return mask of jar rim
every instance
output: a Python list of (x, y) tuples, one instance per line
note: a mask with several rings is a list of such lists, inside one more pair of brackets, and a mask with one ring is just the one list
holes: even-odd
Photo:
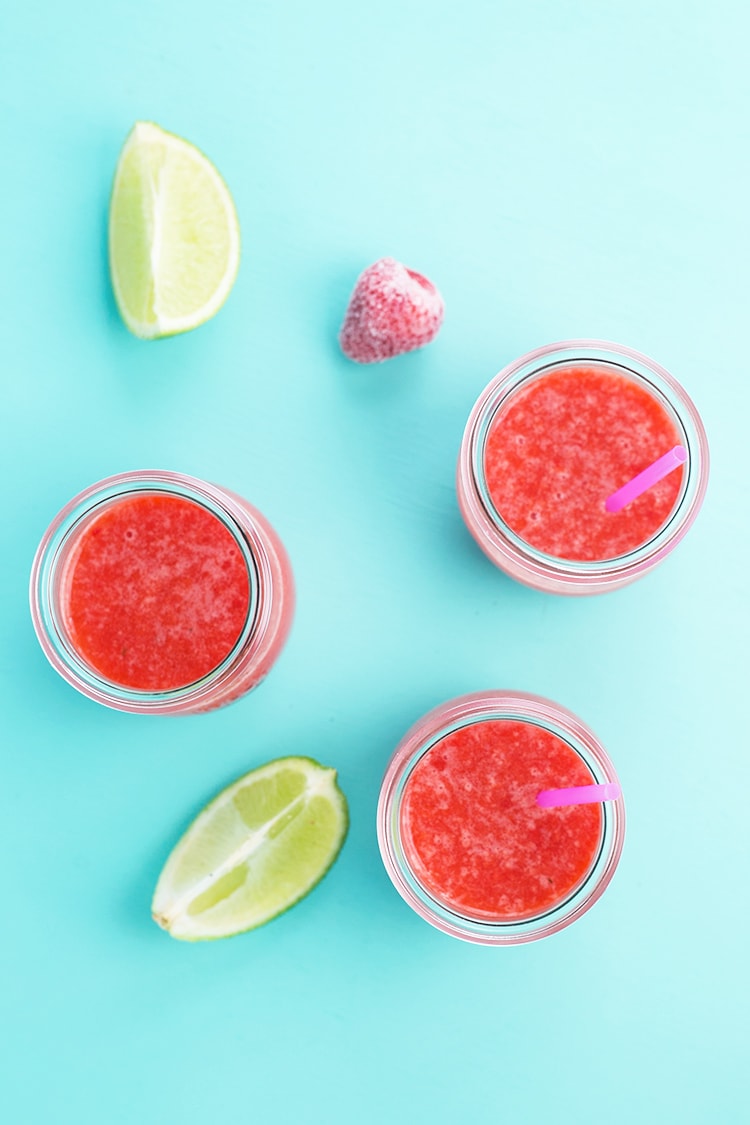
[(602, 804), (602, 828), (598, 853), (582, 880), (560, 902), (538, 914), (515, 920), (490, 920), (468, 916), (442, 902), (421, 883), (408, 862), (401, 836), (400, 808), (406, 786), (414, 768), (438, 741), (456, 730), (475, 723), (501, 719), (533, 723), (558, 736), (580, 755), (597, 783), (619, 782), (613, 765), (598, 737), (572, 712), (544, 697), (524, 692), (494, 690), (462, 696), (444, 703), (424, 716), (404, 735), (389, 763), (381, 786), (377, 815), (378, 840), (383, 863), (398, 893), (423, 919), (449, 935), (477, 944), (512, 945), (540, 939), (562, 930), (590, 909), (607, 887), (618, 864), (624, 842), (625, 810), (623, 797)]
[[(493, 378), (476, 401), (466, 425), (458, 461), (457, 482), (459, 503), (465, 522), (477, 542), (494, 563), (519, 580), (541, 589), (564, 593), (595, 593), (627, 584), (654, 567), (673, 550), (695, 520), (706, 492), (709, 463), (708, 441), (696, 406), (675, 378), (655, 361), (625, 346), (599, 340), (577, 339), (542, 346), (512, 361)], [(675, 422), (687, 453), (686, 468), (679, 498), (668, 518), (645, 543), (623, 555), (599, 561), (568, 560), (537, 550), (507, 525), (493, 503), (486, 481), (484, 461), (486, 438), (499, 411), (520, 388), (552, 369), (585, 361), (615, 368), (648, 390)]]
[[(31, 614), (36, 635), (47, 658), (58, 673), (81, 693), (107, 706), (126, 711), (163, 713), (199, 705), (208, 700), (233, 672), (260, 629), (267, 612), (263, 597), (269, 566), (262, 538), (254, 533), (249, 512), (229, 493), (219, 487), (189, 475), (163, 470), (137, 470), (112, 475), (94, 483), (74, 496), (54, 517), (44, 534), (35, 554), (30, 575)], [(165, 691), (147, 691), (119, 685), (102, 676), (83, 659), (67, 636), (57, 602), (58, 589), (67, 558), (79, 537), (98, 514), (118, 501), (137, 494), (175, 495), (198, 504), (217, 518), (232, 535), (241, 553), (247, 569), (249, 585), (248, 609), (241, 633), (222, 661), (198, 681)]]

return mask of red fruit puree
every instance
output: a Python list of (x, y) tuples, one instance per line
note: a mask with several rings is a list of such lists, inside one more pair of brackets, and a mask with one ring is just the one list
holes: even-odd
[(664, 406), (653, 394), (610, 367), (594, 364), (559, 367), (531, 381), (511, 397), (492, 422), (485, 444), (484, 465), (487, 487), (494, 506), (508, 527), (533, 547), (549, 555), (568, 560), (604, 561), (629, 553), (651, 539), (666, 522), (677, 502), (686, 468), (671, 473), (617, 513), (606, 512), (605, 502), (609, 496), (681, 441), (680, 433)]
[(601, 805), (593, 804), (544, 809), (537, 806), (536, 795), (543, 789), (593, 784), (595, 779), (575, 750), (560, 738), (534, 723), (510, 720), (490, 720), (469, 724), (439, 740), (415, 766), (406, 785), (401, 808), (401, 835), (408, 864), (427, 891), (454, 911), (485, 919), (508, 921), (538, 915), (563, 901), (584, 878), (598, 854), (603, 825)]
[(188, 686), (212, 671), (231, 652), (245, 624), (249, 606), (250, 590), (247, 564), (232, 534), (215, 515), (194, 501), (167, 494), (142, 494), (117, 501), (103, 511), (82, 532), (68, 565), (63, 597), (63, 614), (71, 639), (81, 658), (103, 677), (127, 688), (157, 692)]

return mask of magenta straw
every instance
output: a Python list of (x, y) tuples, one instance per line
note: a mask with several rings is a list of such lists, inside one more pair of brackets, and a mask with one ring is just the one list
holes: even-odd
[(544, 808), (553, 808), (581, 804), (593, 803), (618, 799), (621, 794), (621, 789), (618, 783), (606, 783), (575, 787), (544, 790), (537, 794), (536, 800), (538, 805)]
[(612, 514), (618, 512), (624, 507), (661, 480), (675, 469), (685, 463), (687, 459), (687, 451), (682, 445), (677, 445), (607, 498), (605, 502), (605, 509)]

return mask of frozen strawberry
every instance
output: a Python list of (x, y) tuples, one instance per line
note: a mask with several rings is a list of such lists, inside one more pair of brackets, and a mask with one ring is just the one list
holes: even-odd
[(342, 350), (353, 361), (364, 364), (378, 362), (424, 346), (435, 337), (443, 321), (444, 305), (440, 293), (428, 279), (391, 258), (383, 258), (371, 265), (360, 275), (353, 292), (339, 337)]

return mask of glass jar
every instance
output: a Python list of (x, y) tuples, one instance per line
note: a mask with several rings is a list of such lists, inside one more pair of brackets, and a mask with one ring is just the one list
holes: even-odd
[(623, 796), (600, 803), (601, 815), (598, 843), (585, 873), (561, 900), (528, 917), (494, 919), (485, 912), (461, 910), (429, 889), (417, 873), (418, 866), (404, 823), (404, 804), (412, 774), (423, 758), (445, 738), (471, 725), (500, 719), (532, 724), (562, 740), (578, 757), (595, 784), (618, 784), (614, 768), (598, 738), (577, 717), (559, 705), (535, 695), (508, 691), (489, 691), (458, 697), (429, 712), (405, 735), (389, 763), (382, 783), (377, 814), (378, 840), (383, 861), (396, 890), (421, 917), (447, 934), (474, 943), (492, 945), (518, 944), (546, 937), (564, 928), (582, 916), (597, 901), (611, 881), (621, 854), (626, 826)]
[[(677, 381), (657, 363), (628, 348), (600, 341), (576, 340), (542, 347), (511, 363), (490, 382), (474, 406), (465, 430), (458, 460), (457, 481), (458, 502), (465, 522), (474, 539), (493, 563), (517, 580), (544, 592), (578, 595), (602, 593), (628, 584), (656, 567), (688, 532), (702, 504), (707, 484), (709, 461), (707, 437), (695, 406)], [(586, 561), (560, 558), (537, 549), (510, 528), (498, 510), (488, 488), (485, 464), (486, 443), (491, 429), (517, 393), (545, 375), (579, 365), (588, 366), (625, 377), (648, 393), (673, 423), (686, 456), (679, 495), (667, 519), (648, 540), (624, 554), (602, 560)], [(585, 444), (585, 432), (579, 438)]]
[[(184, 714), (208, 711), (230, 703), (256, 687), (275, 662), (290, 630), (294, 607), (294, 585), (290, 563), (278, 536), (263, 516), (244, 499), (230, 491), (187, 475), (165, 471), (136, 471), (108, 477), (78, 494), (59, 512), (43, 536), (33, 563), (30, 587), (31, 612), (36, 635), (51, 665), (74, 687), (88, 697), (114, 709), (141, 714)], [(76, 646), (68, 610), (72, 565), (89, 528), (102, 514), (125, 499), (145, 497), (175, 497), (189, 501), (218, 519), (234, 540), (247, 571), (247, 614), (236, 642), (218, 664), (194, 682), (164, 690), (145, 690), (112, 682), (100, 673)]]

